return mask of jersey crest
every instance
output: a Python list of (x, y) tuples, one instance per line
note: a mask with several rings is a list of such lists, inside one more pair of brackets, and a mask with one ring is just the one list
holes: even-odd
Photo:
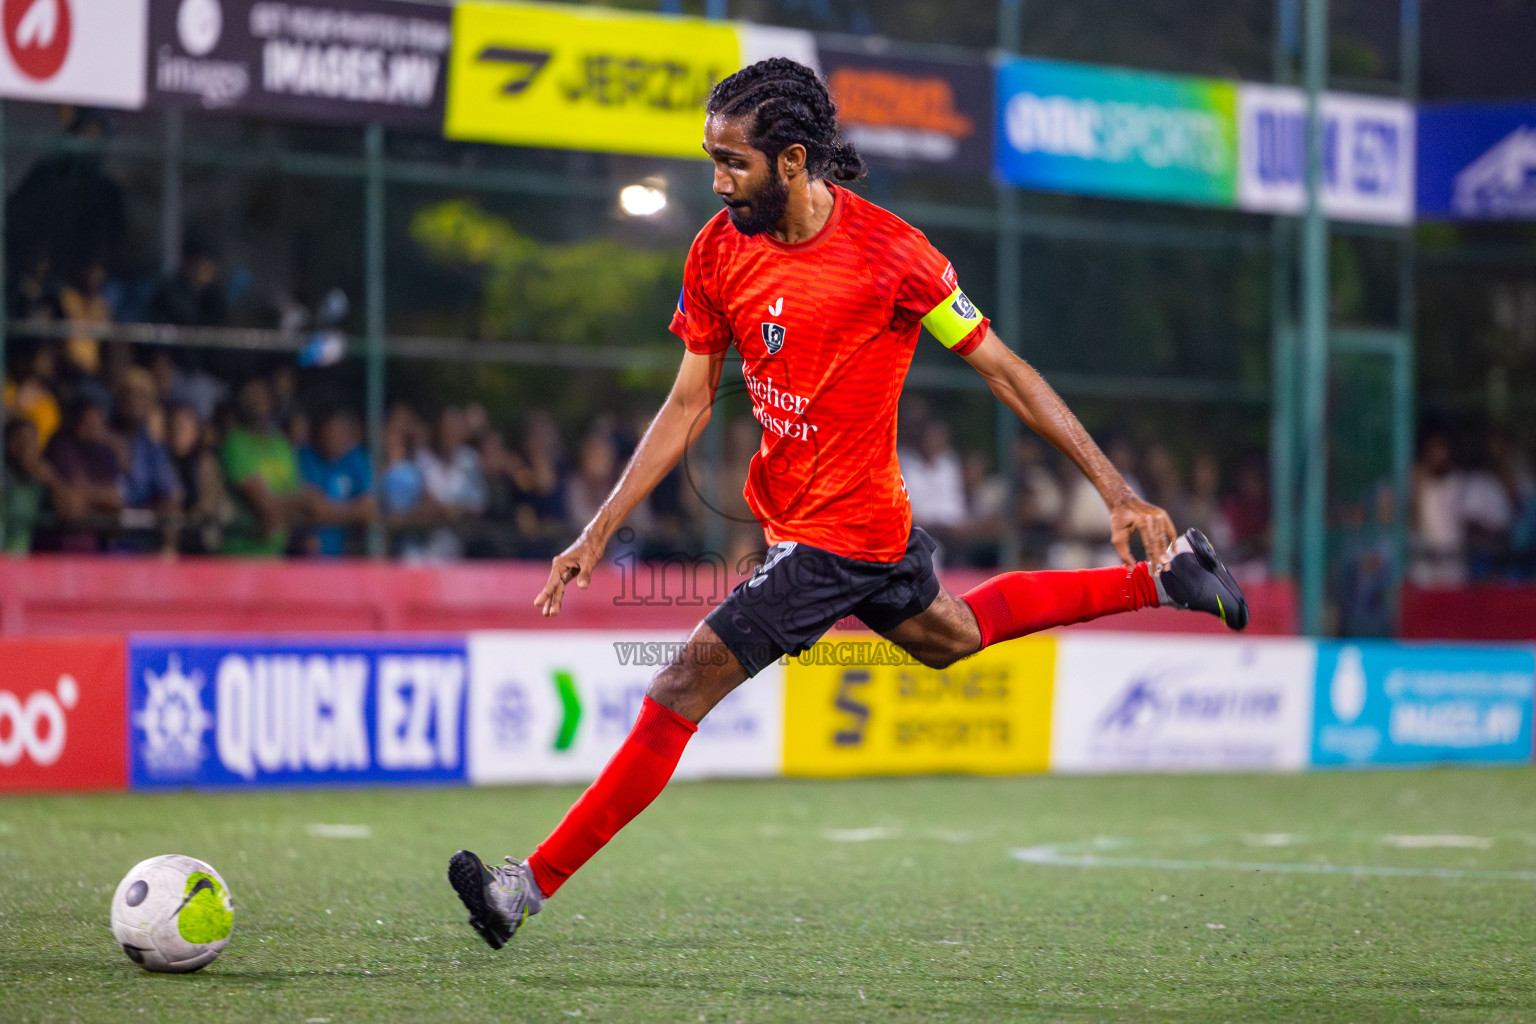
[(777, 354), (783, 346), (786, 336), (786, 328), (778, 323), (762, 322), (761, 327), (763, 339), (769, 354)]

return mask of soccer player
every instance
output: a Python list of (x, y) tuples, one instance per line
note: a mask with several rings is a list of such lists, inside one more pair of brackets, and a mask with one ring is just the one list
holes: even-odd
[[(670, 327), (687, 347), (675, 383), (611, 494), (575, 543), (553, 560), (549, 580), (534, 602), (546, 616), (558, 615), (569, 583), (585, 589), (614, 531), (682, 457), (707, 423), (727, 351), (734, 345), (763, 435), (744, 491), (772, 546), (753, 575), (704, 618), (676, 658), (653, 678), (633, 729), (601, 774), (527, 860), (489, 868), (469, 850), (453, 855), (448, 874), (478, 933), (499, 949), (532, 913), (664, 788), (699, 722), (728, 693), (781, 656), (804, 651), (841, 619), (852, 614), (929, 667), (942, 668), (995, 643), (1051, 627), (1161, 604), (1204, 611), (1241, 630), (1249, 618), (1245, 598), (1202, 534), (1192, 528), (1179, 538), (1167, 513), (1136, 496), (1052, 388), (999, 338), (959, 286), (952, 266), (912, 226), (836, 184), (860, 178), (867, 169), (852, 145), (840, 137), (834, 104), (814, 70), (778, 57), (751, 65), (717, 84), (708, 99), (703, 148), (714, 162), (714, 190), (726, 206), (697, 235), (686, 260), (682, 293)], [(934, 541), (914, 526), (896, 455), (896, 409), (921, 326), (981, 374), (998, 399), (1084, 471), (1108, 504), (1121, 565), (1080, 571), (1008, 572), (956, 598), (939, 583), (931, 561)], [(1134, 532), (1159, 565), (1133, 561), (1128, 540)]]

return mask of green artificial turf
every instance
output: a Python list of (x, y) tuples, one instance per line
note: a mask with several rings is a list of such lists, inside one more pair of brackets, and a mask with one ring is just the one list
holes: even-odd
[[(0, 798), (0, 1019), (8, 1021), (666, 1021), (1536, 1021), (1536, 773), (1523, 769), (1289, 776), (945, 778), (678, 784), (592, 862), (499, 954), (473, 936), (443, 875), (448, 855), (463, 845), (486, 856), (528, 853), (578, 792), (570, 788)], [(150, 976), (115, 949), (107, 925), (109, 897), (122, 874), (144, 856), (183, 851), (211, 862), (227, 879), (236, 901), (235, 938), (224, 956), (198, 975)], [(1450, 877), (1287, 873), (1248, 864), (1451, 870)], [(1009, 851), (1052, 845), (1043, 857), (1088, 855), (1121, 861), (1082, 867), (1020, 862)], [(367, 825), (368, 838), (328, 838), (309, 831), (312, 824)]]

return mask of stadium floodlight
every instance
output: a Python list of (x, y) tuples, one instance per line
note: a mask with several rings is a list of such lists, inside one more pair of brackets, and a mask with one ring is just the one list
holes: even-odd
[(624, 213), (633, 217), (651, 217), (661, 212), (667, 205), (667, 197), (664, 180), (656, 178), (648, 178), (641, 182), (626, 186), (619, 192), (619, 204)]

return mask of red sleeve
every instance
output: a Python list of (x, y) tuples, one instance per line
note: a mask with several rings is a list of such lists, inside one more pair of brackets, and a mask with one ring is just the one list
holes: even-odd
[(695, 238), (685, 262), (683, 287), (669, 329), (682, 340), (689, 351), (700, 355), (725, 351), (733, 341), (730, 323), (719, 310), (719, 305), (714, 295), (714, 255), (705, 229)]
[[(905, 270), (896, 295), (896, 307), (917, 320), (922, 320), (947, 348), (961, 355), (968, 354), (980, 345), (986, 334), (990, 321), (979, 313), (960, 289), (953, 265), (919, 232), (914, 231), (901, 257)], [(944, 319), (942, 326), (934, 318)]]

